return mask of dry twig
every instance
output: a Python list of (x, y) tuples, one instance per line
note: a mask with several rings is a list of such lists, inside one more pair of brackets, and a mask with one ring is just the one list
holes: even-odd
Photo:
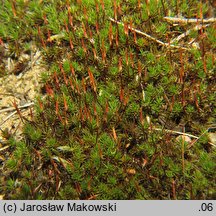
[(15, 113), (16, 115), (17, 111), (15, 111), (10, 114), (4, 119), (3, 120), (0, 124), (1, 127), (9, 118), (11, 118)]
[[(188, 50), (188, 48), (180, 46), (174, 45), (169, 43), (165, 43), (153, 37), (152, 36), (145, 33), (132, 27), (128, 26), (128, 29), (132, 31), (136, 32), (136, 33), (146, 37), (151, 40), (159, 44), (168, 48), (174, 48)], [(109, 17), (109, 20), (112, 22), (116, 23), (116, 24), (124, 26), (124, 23), (118, 21), (114, 19)]]
[[(16, 109), (14, 107), (10, 107), (8, 108), (7, 108), (0, 110), (0, 113), (5, 112), (12, 111)], [(34, 102), (29, 102), (31, 103), (28, 103), (22, 106), (18, 106), (19, 109), (26, 108), (34, 104)]]
[[(13, 107), (9, 108), (7, 108), (3, 110), (0, 111), (0, 112), (5, 111), (3, 112), (11, 111), (15, 110), (15, 111), (11, 113), (4, 119), (3, 120), (0, 124), (0, 127), (2, 125), (10, 118), (15, 114), (17, 113), (17, 110)], [(18, 106), (17, 108), (20, 109), (26, 108), (34, 104), (34, 102), (30, 102), (32, 103), (28, 103), (22, 106)]]
[(216, 22), (216, 18), (212, 17), (213, 18), (203, 19), (199, 19), (193, 18), (189, 19), (185, 18), (171, 17), (164, 17), (164, 21), (165, 20), (169, 22), (176, 23), (181, 23), (185, 24), (190, 23), (212, 23)]
[[(177, 131), (170, 130), (166, 129), (157, 128), (153, 127), (152, 129), (158, 131), (163, 131), (167, 133), (182, 135), (183, 135), (196, 139), (196, 140), (193, 144), (199, 140), (208, 130), (207, 130), (202, 134), (200, 134), (202, 135), (198, 137), (190, 134)], [(208, 142), (211, 146), (216, 147), (216, 145), (214, 143)]]
[(201, 25), (197, 25), (193, 28), (188, 30), (184, 33), (181, 34), (177, 37), (170, 41), (170, 43), (172, 43), (177, 42), (191, 33), (191, 31), (196, 31), (204, 28), (210, 25), (210, 24), (203, 25), (199, 24)]

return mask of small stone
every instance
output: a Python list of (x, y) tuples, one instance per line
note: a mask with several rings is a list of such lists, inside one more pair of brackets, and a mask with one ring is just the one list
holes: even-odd
[(209, 141), (214, 144), (216, 144), (216, 133), (208, 133)]
[(133, 175), (136, 173), (135, 169), (127, 169), (127, 173)]
[(180, 135), (175, 139), (180, 142), (180, 141), (184, 140), (183, 141), (187, 143), (191, 143), (192, 140), (189, 136), (185, 135)]

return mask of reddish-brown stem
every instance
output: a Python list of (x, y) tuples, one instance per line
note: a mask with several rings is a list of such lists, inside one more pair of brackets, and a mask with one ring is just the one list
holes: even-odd
[(180, 66), (181, 64), (180, 73), (180, 83), (183, 84), (184, 74), (184, 68), (183, 55), (182, 50), (180, 50)]
[(46, 49), (46, 45), (43, 38), (41, 33), (40, 26), (38, 26), (38, 34), (41, 41), (42, 45), (44, 48), (45, 49)]
[(60, 70), (63, 76), (65, 84), (68, 85), (68, 81), (64, 70), (62, 64), (59, 64)]
[(69, 30), (67, 22), (64, 20), (64, 22), (65, 28), (67, 33), (69, 33)]
[(69, 37), (70, 47), (72, 51), (74, 48), (73, 42), (71, 38), (72, 37)]
[(106, 102), (104, 116), (104, 121), (107, 122), (107, 115), (109, 111), (109, 105), (107, 100)]
[(121, 86), (119, 96), (120, 97), (120, 101), (123, 102), (124, 98), (124, 90)]
[(57, 97), (55, 104), (55, 111), (56, 115), (59, 115), (59, 106), (58, 99)]
[(71, 9), (69, 5), (68, 6), (68, 18), (69, 24), (73, 29), (73, 19), (71, 15)]
[(75, 72), (73, 67), (70, 63), (70, 68), (72, 76), (75, 77)]
[(104, 3), (104, 1), (102, 0), (100, 0), (100, 2), (103, 12), (105, 10)]
[(110, 23), (109, 30), (109, 39), (110, 47), (112, 45), (113, 37), (112, 24), (113, 23)]
[(176, 185), (175, 180), (172, 180), (172, 189), (173, 199), (176, 199)]
[(142, 69), (140, 60), (138, 60), (138, 73), (140, 77), (141, 75)]
[(113, 5), (114, 3), (114, 19), (117, 20), (117, 7), (116, 0), (114, 0)]
[(66, 98), (64, 93), (63, 93), (64, 107), (66, 113), (68, 110), (68, 106)]
[(106, 50), (104, 44), (104, 40), (102, 40), (102, 44), (101, 48), (102, 58), (103, 63), (107, 62), (106, 61)]
[(130, 62), (133, 69), (134, 67), (134, 57), (132, 52), (130, 52)]
[(127, 47), (125, 50), (125, 56), (126, 64), (128, 67), (129, 64), (128, 51)]
[(81, 39), (82, 47), (83, 48), (85, 55), (87, 53), (87, 49), (85, 44), (83, 38)]
[(53, 77), (54, 75), (55, 82), (55, 86), (58, 88), (56, 89), (60, 89), (60, 87), (59, 80), (57, 76), (57, 72), (55, 71)]
[(54, 98), (54, 92), (52, 88), (49, 84), (46, 84), (45, 89), (46, 87), (46, 92), (50, 97)]
[(82, 80), (83, 92), (86, 93), (86, 85), (84, 77), (82, 77)]
[(140, 121), (142, 125), (144, 124), (144, 120), (143, 116), (142, 107), (140, 107)]
[(88, 22), (88, 17), (86, 7), (84, 6), (83, 10), (84, 16), (86, 21)]
[(75, 89), (72, 81), (71, 78), (69, 78), (70, 86), (73, 91), (75, 90), (73, 89)]
[(118, 69), (120, 73), (122, 70), (122, 57), (119, 57), (118, 64)]
[(99, 25), (98, 21), (96, 21), (95, 26), (97, 34), (99, 35), (100, 31), (99, 33)]
[(95, 93), (96, 91), (96, 87), (95, 80), (93, 74), (89, 68), (88, 67), (88, 72), (90, 80), (91, 86), (94, 91)]
[(84, 35), (85, 38), (89, 38), (88, 37), (85, 24), (82, 22), (83, 31)]
[(40, 99), (40, 98), (37, 99), (40, 109), (40, 111), (43, 111), (43, 104)]
[(124, 23), (124, 32), (126, 35), (127, 37), (129, 32), (128, 24), (126, 23)]
[(24, 123), (23, 117), (19, 109), (15, 100), (14, 99), (13, 105), (15, 108), (22, 122)]
[(116, 46), (118, 47), (119, 44), (118, 31), (116, 33), (116, 38), (115, 36), (116, 42)]
[(15, 18), (17, 16), (16, 12), (15, 3), (16, 2), (12, 1), (12, 11)]
[(97, 59), (97, 56), (96, 51), (93, 47), (92, 49), (94, 57), (94, 59)]

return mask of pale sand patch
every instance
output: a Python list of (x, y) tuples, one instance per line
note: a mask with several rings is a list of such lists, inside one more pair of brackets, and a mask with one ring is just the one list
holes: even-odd
[[(20, 109), (23, 116), (29, 119), (30, 115), (30, 108), (31, 106), (33, 111), (33, 103), (38, 95), (39, 95), (42, 84), (40, 77), (41, 77), (41, 73), (46, 71), (46, 68), (41, 64), (37, 64), (39, 65), (35, 65), (23, 74), (21, 73), (17, 76), (13, 74), (8, 75), (4, 77), (0, 78), (0, 129), (1, 127), (0, 134), (0, 141), (5, 139), (2, 136), (2, 131), (6, 130), (15, 135), (16, 138), (20, 139), (21, 137), (23, 124), (19, 116), (15, 110), (11, 110), (14, 108), (13, 104), (14, 100), (18, 106), (22, 106), (27, 104), (31, 104), (28, 107)], [(14, 115), (11, 114), (15, 111)], [(8, 116), (13, 115), (10, 117)]]

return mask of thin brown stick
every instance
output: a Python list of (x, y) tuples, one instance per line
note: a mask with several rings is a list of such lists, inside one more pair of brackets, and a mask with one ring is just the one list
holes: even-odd
[(11, 146), (6, 145), (8, 146), (5, 146), (1, 148), (0, 147), (0, 152), (5, 150)]
[[(15, 108), (14, 107), (10, 107), (8, 108), (7, 108), (0, 110), (0, 113), (5, 112), (7, 112), (15, 110)], [(18, 106), (19, 109), (25, 108), (30, 106), (34, 104), (34, 102), (29, 102), (31, 103), (28, 103), (22, 106)]]
[(185, 156), (184, 158), (185, 153), (184, 144), (184, 139), (182, 139), (182, 165), (183, 179), (184, 187), (185, 185), (185, 162), (184, 160)]
[(177, 42), (183, 38), (187, 36), (192, 32), (190, 31), (196, 31), (204, 28), (210, 25), (210, 24), (203, 25), (199, 24), (201, 25), (197, 25), (193, 28), (188, 30), (184, 33), (181, 34), (177, 37), (170, 41), (171, 44), (175, 42)]
[[(145, 33), (132, 27), (128, 26), (128, 29), (135, 32), (140, 35), (144, 36), (153, 41), (159, 44), (168, 48), (174, 48), (188, 50), (188, 48), (180, 46), (174, 45), (169, 43), (165, 43), (153, 37), (152, 36)], [(125, 26), (123, 25), (125, 24), (114, 19), (109, 17), (109, 19), (110, 21), (119, 25)]]
[[(143, 32), (141, 32), (141, 31), (129, 26), (128, 25), (128, 29), (130, 29), (130, 30), (135, 32), (148, 38), (151, 40), (156, 42), (164, 46), (165, 46), (165, 43), (147, 34)], [(124, 23), (120, 22), (109, 17), (109, 20), (117, 24), (124, 26)]]
[[(157, 128), (153, 127), (152, 129), (158, 131), (163, 131), (168, 133), (175, 134), (183, 135), (196, 139), (195, 143), (196, 142), (208, 131), (207, 129), (203, 134), (200, 135), (202, 136), (197, 137), (199, 136), (195, 136), (187, 133), (176, 131), (165, 129)], [(208, 142), (211, 146), (216, 147), (216, 145), (214, 143)]]
[(199, 139), (197, 139), (193, 142), (191, 143), (189, 147), (193, 146), (201, 137), (207, 133), (209, 129), (205, 130), (198, 138)]
[[(15, 111), (11, 113), (4, 119), (3, 120), (0, 124), (1, 127), (9, 118), (11, 118), (15, 113), (16, 115), (17, 111), (16, 109), (11, 107), (11, 108), (4, 109), (4, 112), (11, 111), (15, 110)], [(18, 109), (21, 109), (26, 108), (34, 104), (34, 102), (30, 102), (32, 103), (28, 103), (22, 106), (18, 106)]]
[(193, 18), (189, 19), (185, 18), (169, 17), (164, 17), (164, 21), (165, 20), (169, 22), (176, 23), (181, 23), (185, 24), (190, 23), (212, 23), (216, 22), (216, 18), (212, 17), (213, 18), (203, 19), (199, 19)]
[(4, 119), (3, 120), (0, 124), (1, 127), (9, 118), (11, 118), (15, 113), (16, 115), (17, 111), (15, 111), (10, 114)]

